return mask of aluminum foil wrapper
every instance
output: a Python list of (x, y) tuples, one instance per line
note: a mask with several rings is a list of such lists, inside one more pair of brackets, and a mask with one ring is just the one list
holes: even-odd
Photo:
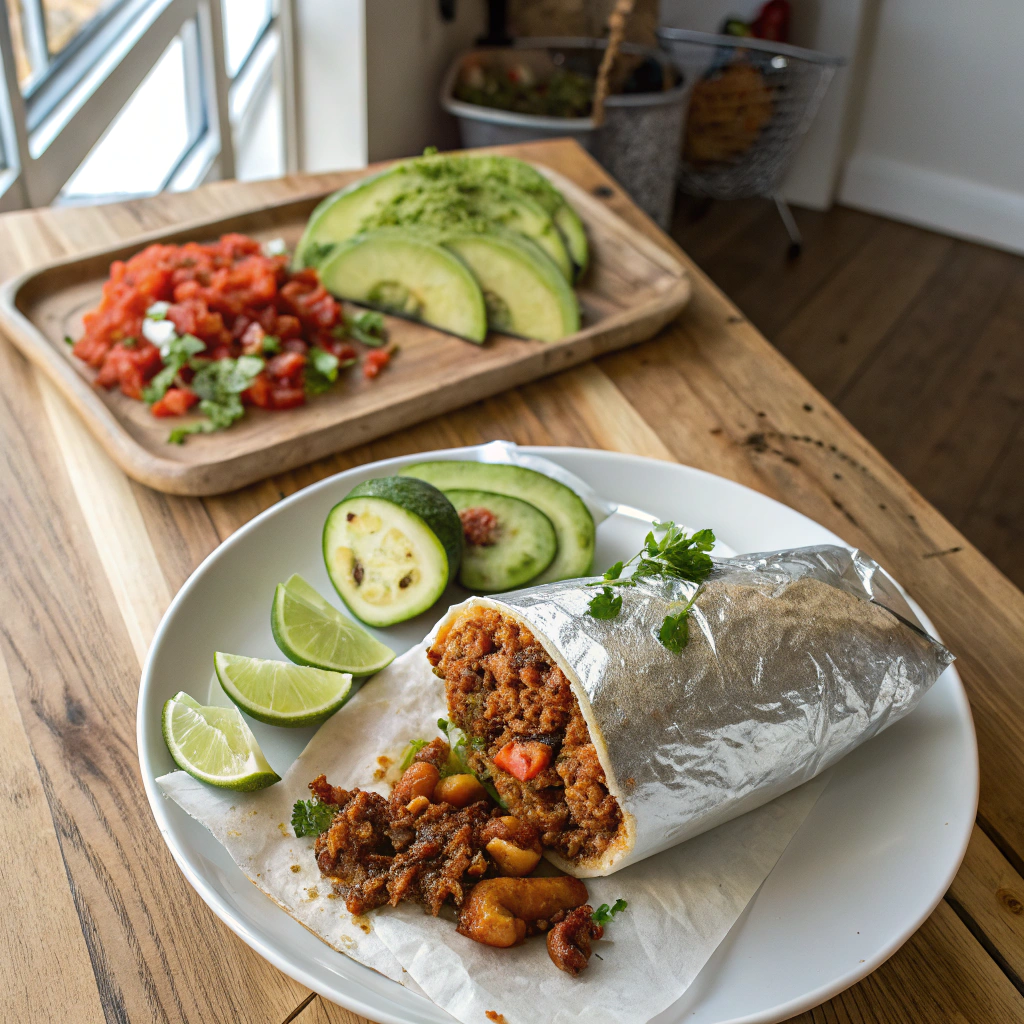
[(571, 682), (625, 823), (621, 836), (596, 863), (574, 864), (549, 851), (549, 860), (580, 878), (606, 875), (673, 846), (778, 797), (828, 768), (858, 745), (909, 713), (954, 657), (923, 630), (897, 588), (876, 563), (860, 553), (833, 545), (718, 559), (691, 612), (689, 643), (680, 654), (671, 654), (656, 638), (663, 619), (693, 596), (694, 584), (647, 578), (617, 592), (624, 598), (620, 614), (612, 620), (593, 619), (586, 607), (596, 592), (585, 580), (562, 581), (504, 595), (498, 600), (475, 598), (451, 610), (446, 623), (472, 605), (495, 607), (527, 624)]

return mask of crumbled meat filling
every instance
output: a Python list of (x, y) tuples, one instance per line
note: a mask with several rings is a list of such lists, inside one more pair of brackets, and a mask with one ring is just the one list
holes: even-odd
[[(436, 674), (444, 679), (451, 720), (471, 737), (470, 766), (480, 777), (490, 777), (510, 812), (538, 827), (543, 843), (572, 860), (600, 856), (619, 832), (623, 820), (617, 800), (608, 792), (605, 775), (568, 679), (528, 629), (494, 609), (472, 608), (459, 617), (445, 634), (440, 635), (428, 655)], [(550, 765), (528, 781), (522, 781), (494, 766), (494, 757), (506, 744), (515, 739), (544, 742), (553, 748)]]
[(492, 546), (495, 542), (495, 536), (498, 525), (498, 519), (491, 511), (483, 507), (474, 507), (465, 509), (459, 513), (466, 541), (469, 545), (478, 546)]
[(494, 872), (494, 865), (484, 853), (487, 844), (496, 837), (528, 848), (538, 843), (537, 830), (524, 822), (515, 822), (501, 809), (484, 800), (459, 809), (416, 790), (431, 774), (435, 783), (449, 756), (449, 746), (438, 738), (419, 751), (413, 763), (394, 788), (390, 798), (357, 789), (349, 791), (331, 785), (322, 774), (309, 785), (312, 792), (322, 802), (338, 806), (330, 825), (315, 841), (314, 852), (321, 873), (332, 880), (351, 914), (361, 914), (387, 903), (396, 905), (403, 900), (418, 902), (436, 916), (446, 900), (460, 907), (467, 891), (478, 879)]

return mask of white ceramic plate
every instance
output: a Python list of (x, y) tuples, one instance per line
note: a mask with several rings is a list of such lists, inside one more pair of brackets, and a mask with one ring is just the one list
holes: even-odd
[[(950, 667), (911, 715), (839, 763), (831, 783), (751, 904), (684, 997), (655, 1019), (660, 1023), (714, 1024), (779, 1021), (823, 1002), (875, 969), (917, 929), (943, 897), (962, 859), (976, 814), (978, 777), (976, 742), (968, 704), (958, 674)], [(210, 834), (158, 790), (153, 779), (175, 768), (160, 735), (162, 702), (182, 688), (201, 700), (215, 698), (220, 687), (210, 688), (214, 650), (281, 658), (270, 635), (269, 616), (274, 585), (298, 571), (326, 595), (333, 594), (320, 555), (321, 529), (329, 509), (361, 480), (394, 473), (401, 465), (430, 458), (460, 458), (454, 450), (374, 463), (327, 479), (277, 504), (241, 529), (206, 559), (177, 595), (157, 631), (143, 672), (138, 711), (138, 745), (143, 778), (158, 826), (180, 868), (207, 904), (244, 941), (287, 974), (327, 998), (383, 1024), (450, 1024), (452, 1018), (429, 1002), (328, 947), (276, 906), (252, 885)], [(831, 532), (782, 504), (730, 481), (688, 467), (614, 453), (572, 448), (530, 448), (565, 467), (610, 499), (697, 527), (711, 526), (725, 545), (746, 552), (842, 541)], [(640, 546), (644, 525), (616, 514), (599, 526), (595, 566), (602, 567), (631, 554)], [(283, 730), (253, 722), (252, 727), (272, 765), (282, 774), (307, 741), (312, 730)], [(411, 622), (377, 633), (391, 646), (404, 651), (424, 636), (449, 602)], [(445, 598), (462, 600), (455, 587)]]

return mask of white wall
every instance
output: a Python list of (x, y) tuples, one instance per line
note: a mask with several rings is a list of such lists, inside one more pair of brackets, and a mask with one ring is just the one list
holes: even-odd
[(377, 0), (294, 0), (295, 10), (297, 101), (300, 125), (299, 168), (311, 172), (364, 167), (368, 157), (366, 86), (366, 55), (364, 21), (364, 2), (373, 4)]
[(1024, 253), (1024, 1), (1012, 0), (883, 0), (856, 141), (840, 187), (841, 202)]
[(486, 29), (486, 5), (483, 0), (455, 0), (456, 20), (447, 23), (440, 17), (438, 0), (365, 0), (366, 64), (368, 135), (368, 159), (374, 161), (418, 154), (429, 144), (444, 148), (456, 148), (459, 141), (455, 121), (439, 107), (439, 95), (443, 77), (457, 54), (472, 47)]

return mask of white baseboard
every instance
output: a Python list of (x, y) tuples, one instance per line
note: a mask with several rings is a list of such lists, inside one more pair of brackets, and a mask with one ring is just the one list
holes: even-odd
[(915, 224), (958, 237), (981, 242), (1018, 253), (1024, 253), (1024, 193), (1002, 189), (894, 160), (865, 154), (854, 154), (847, 163), (839, 191), (839, 201), (844, 204)]

